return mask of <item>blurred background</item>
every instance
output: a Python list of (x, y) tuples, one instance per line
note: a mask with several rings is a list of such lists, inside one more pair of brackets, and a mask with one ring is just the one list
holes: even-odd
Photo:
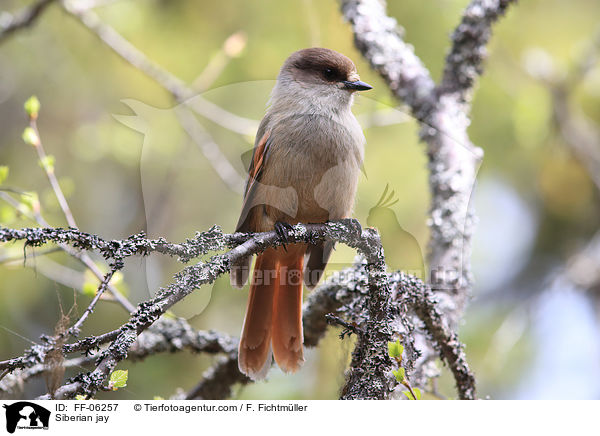
[[(46, 152), (54, 157), (54, 170), (80, 229), (113, 240), (144, 230), (151, 236), (179, 242), (218, 223), (225, 232), (234, 231), (241, 205), (241, 189), (257, 124), (264, 112), (279, 67), (291, 52), (310, 46), (323, 46), (342, 52), (354, 60), (362, 79), (375, 88), (357, 98), (354, 110), (365, 130), (367, 147), (354, 216), (363, 224), (379, 228), (390, 268), (419, 269), (426, 252), (429, 195), (424, 147), (417, 139), (418, 127), (353, 46), (351, 28), (342, 20), (336, 1), (230, 1), (156, 0), (80, 1), (73, 4), (99, 17), (153, 61), (189, 85), (195, 95), (182, 106), (171, 93), (118, 56), (76, 18), (52, 4), (34, 25), (0, 42), (0, 160), (3, 195), (20, 204), (17, 208), (0, 197), (0, 225), (16, 228), (38, 225), (27, 216), (37, 209), (53, 227), (67, 224), (33, 147), (23, 143), (21, 136), (28, 121), (22, 105), (33, 94), (42, 102), (38, 126)], [(472, 253), (476, 286), (459, 332), (477, 379), (479, 396), (497, 399), (600, 399), (600, 236), (596, 236), (600, 215), (600, 63), (599, 2), (591, 0), (531, 0), (516, 4), (494, 28), (485, 72), (475, 92), (470, 136), (485, 151), (473, 199), (479, 219)], [(76, 300), (79, 313), (88, 305), (98, 281), (65, 253), (28, 248), (24, 263), (22, 243), (0, 246), (0, 361), (18, 355), (42, 334), (52, 334), (62, 308), (66, 313)], [(331, 329), (319, 348), (308, 350), (307, 362), (300, 372), (290, 377), (273, 368), (268, 382), (236, 388), (234, 399), (336, 399), (354, 342), (337, 338), (338, 331)], [(388, 11), (405, 29), (405, 37), (438, 80), (451, 33), (468, 1), (464, 0), (388, 1)], [(129, 371), (128, 387), (98, 397), (129, 399), (172, 396), (177, 388), (192, 389), (212, 358), (183, 352), (118, 366)], [(230, 288), (228, 277), (221, 277), (213, 286), (200, 289), (172, 310), (196, 327), (239, 335), (248, 292)], [(128, 259), (126, 268), (111, 282), (135, 304), (147, 299), (183, 266), (158, 256)], [(102, 300), (82, 330), (83, 336), (114, 330), (128, 318), (119, 305)], [(355, 252), (340, 245), (328, 269), (338, 270), (351, 262)], [(0, 23), (12, 13), (32, 2), (3, 0), (0, 5)], [(445, 372), (438, 385), (440, 396), (455, 397), (452, 379)], [(41, 378), (27, 387), (22, 396), (30, 399), (47, 391)]]

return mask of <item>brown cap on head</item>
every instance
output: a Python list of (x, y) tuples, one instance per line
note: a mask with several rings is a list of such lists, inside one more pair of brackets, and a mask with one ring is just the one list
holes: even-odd
[(296, 52), (289, 56), (282, 67), (282, 72), (287, 72), (291, 73), (292, 77), (298, 81), (311, 84), (335, 84), (342, 83), (343, 87), (351, 91), (358, 90), (367, 90), (373, 88), (369, 85), (360, 81), (354, 63), (347, 57), (342, 54), (330, 49), (322, 48), (308, 48)]

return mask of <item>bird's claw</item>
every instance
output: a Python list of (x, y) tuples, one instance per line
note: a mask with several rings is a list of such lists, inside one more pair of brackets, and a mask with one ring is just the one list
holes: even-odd
[(286, 245), (289, 241), (289, 232), (293, 230), (293, 226), (288, 223), (277, 221), (274, 225), (274, 229), (278, 236), (284, 250), (287, 252), (287, 248)]

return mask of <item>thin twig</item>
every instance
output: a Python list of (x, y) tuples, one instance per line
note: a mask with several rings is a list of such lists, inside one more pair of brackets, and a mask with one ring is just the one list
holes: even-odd
[(338, 325), (344, 328), (343, 329), (339, 336), (343, 340), (348, 334), (348, 336), (353, 333), (357, 336), (363, 335), (364, 333), (357, 325), (353, 323), (349, 323), (343, 320), (339, 317), (331, 313), (325, 315), (326, 321), (331, 325)]
[[(87, 253), (78, 251), (67, 245), (60, 242), (56, 242), (59, 248), (80, 262), (89, 269), (100, 282), (102, 281), (104, 274), (89, 256)], [(10, 195), (0, 191), (0, 198), (7, 202), (23, 215), (37, 223), (41, 226), (48, 228), (52, 227), (45, 219), (39, 210), (34, 210), (30, 213), (21, 208), (21, 203), (12, 198)], [(135, 306), (126, 299), (113, 285), (109, 285), (108, 289), (116, 302), (117, 302), (130, 313), (135, 310)]]
[(510, 4), (516, 3), (516, 0), (472, 0), (463, 12), (460, 23), (451, 35), (452, 45), (447, 55), (442, 79), (439, 91), (443, 94), (454, 94), (457, 101), (468, 102), (477, 78), (483, 73), (483, 62), (487, 54), (486, 46), (491, 36), (492, 25), (505, 14)]
[(78, 228), (65, 196), (56, 177), (54, 170), (47, 162), (48, 156), (45, 151), (41, 137), (37, 127), (37, 122), (34, 117), (30, 117), (29, 125), (34, 130), (37, 136), (38, 140), (34, 147), (37, 153), (41, 165), (49, 181), (51, 186), (69, 226), (74, 228)]
[[(259, 124), (255, 121), (238, 116), (205, 99), (181, 80), (159, 65), (154, 62), (110, 26), (102, 21), (93, 11), (85, 9), (79, 9), (76, 3), (67, 0), (63, 0), (61, 4), (66, 11), (80, 21), (86, 28), (92, 32), (105, 44), (124, 60), (149, 77), (170, 93), (177, 102), (182, 104), (179, 114), (188, 113), (187, 119), (188, 124), (192, 116), (188, 109), (192, 109), (205, 118), (234, 132), (246, 135), (254, 135)], [(241, 192), (244, 180), (213, 141), (208, 144), (200, 146), (202, 152), (225, 184), (236, 192)]]
[(79, 336), (80, 329), (83, 324), (87, 318), (93, 311), (98, 301), (99, 301), (107, 287), (110, 281), (117, 270), (117, 267), (112, 267), (110, 271), (107, 273), (97, 289), (96, 294), (82, 315), (76, 323), (68, 329), (68, 333), (75, 336)]
[[(189, 105), (202, 116), (231, 131), (245, 135), (253, 135), (256, 131), (258, 122), (231, 113), (197, 95), (195, 91), (186, 86), (184, 82), (151, 60), (143, 53), (123, 37), (110, 26), (102, 22), (93, 11), (78, 9), (76, 3), (63, 0), (61, 4), (65, 10), (76, 18), (110, 48), (123, 59), (155, 81), (162, 87), (172, 94), (177, 102)], [(191, 101), (187, 102), (191, 97), (195, 97)]]
[[(29, 124), (36, 136), (36, 142), (32, 144), (35, 149), (42, 167), (49, 181), (63, 213), (70, 227), (77, 228), (77, 224), (71, 211), (69, 205), (56, 177), (53, 166), (49, 164), (47, 155), (44, 148), (40, 133), (37, 127), (37, 114), (30, 116)], [(101, 283), (103, 278), (103, 274), (100, 269), (86, 252), (78, 253), (71, 250), (65, 250), (70, 254), (82, 262), (96, 277)], [(113, 298), (123, 306), (130, 313), (136, 308), (111, 284), (108, 288)], [(34, 211), (34, 217), (39, 224), (49, 227), (49, 225), (43, 218), (39, 211)]]

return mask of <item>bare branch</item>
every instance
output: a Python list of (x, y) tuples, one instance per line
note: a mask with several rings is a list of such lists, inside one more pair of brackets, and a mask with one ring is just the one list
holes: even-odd
[(202, 140), (199, 143), (200, 149), (217, 174), (229, 188), (236, 192), (240, 193), (244, 184), (244, 179), (232, 165), (213, 140), (208, 137), (207, 132), (198, 133), (199, 124), (189, 110), (192, 109), (205, 118), (234, 132), (246, 135), (254, 135), (258, 127), (258, 122), (234, 114), (205, 99), (181, 80), (150, 59), (109, 25), (102, 22), (95, 12), (89, 9), (79, 7), (78, 3), (68, 0), (61, 0), (62, 7), (70, 14), (76, 18), (114, 52), (131, 65), (152, 79), (171, 94), (176, 101), (183, 105), (178, 111), (178, 115), (188, 133), (193, 138)]
[[(177, 102), (188, 105), (202, 116), (234, 132), (246, 135), (254, 135), (259, 124), (255, 121), (244, 118), (231, 113), (199, 96), (181, 80), (151, 60), (110, 26), (102, 22), (96, 14), (90, 10), (79, 9), (76, 3), (64, 0), (61, 3), (66, 11), (75, 17), (113, 51), (131, 65), (148, 76), (169, 92)], [(193, 97), (191, 101), (186, 101)]]
[(0, 44), (6, 39), (17, 31), (28, 27), (34, 24), (35, 22), (46, 8), (56, 0), (38, 0), (37, 2), (30, 6), (21, 10), (13, 16), (6, 14), (0, 23)]
[(583, 81), (594, 66), (598, 63), (600, 50), (600, 26), (595, 34), (568, 73), (563, 75), (558, 72), (556, 67), (549, 61), (547, 71), (528, 71), (533, 77), (546, 83), (552, 96), (553, 110), (553, 120), (568, 147), (576, 158), (586, 170), (598, 190), (600, 190), (600, 128), (591, 120), (585, 114), (581, 109), (572, 104), (571, 99), (577, 88)]
[(37, 142), (33, 146), (38, 156), (41, 165), (46, 175), (61, 209), (65, 217), (69, 227), (78, 228), (73, 215), (53, 169), (47, 160), (48, 156), (45, 151), (37, 125), (36, 119), (37, 113), (35, 117), (31, 116), (29, 123), (31, 127), (37, 136)]
[(48, 228), (28, 228), (19, 230), (6, 228), (0, 228), (0, 242), (23, 241), (29, 246), (39, 246), (52, 242), (59, 244), (68, 244), (74, 248), (97, 251), (107, 260), (114, 260), (123, 259), (137, 255), (147, 255), (154, 252), (176, 257), (182, 262), (187, 262), (212, 250), (218, 250), (224, 247), (223, 235), (219, 228), (216, 226), (203, 233), (198, 232), (195, 238), (179, 244), (168, 243), (164, 238), (152, 239), (147, 239), (144, 232), (133, 235), (127, 239), (107, 241), (95, 235), (83, 232), (76, 229)]
[[(87, 253), (78, 251), (65, 244), (58, 242), (57, 245), (63, 251), (79, 261), (91, 271), (101, 283), (103, 277), (103, 273), (89, 256)], [(0, 191), (0, 198), (4, 200), (20, 212), (40, 225), (51, 229), (50, 225), (45, 219), (39, 210), (35, 210), (30, 213), (24, 211), (20, 208), (21, 204), (6, 193)], [(129, 312), (133, 312), (135, 308), (115, 287), (109, 284), (108, 288), (115, 301), (117, 302)], [(51, 276), (50, 278), (56, 281), (57, 277)], [(52, 273), (48, 273), (49, 277)]]
[[(413, 312), (423, 323), (441, 359), (446, 362), (455, 378), (459, 399), (476, 399), (475, 379), (468, 366), (463, 348), (454, 332), (444, 323), (442, 315), (437, 307), (437, 300), (429, 288), (417, 278), (400, 272), (389, 273), (389, 280), (393, 291), (392, 308), (391, 312), (397, 316), (401, 313)], [(340, 313), (355, 320), (361, 320), (365, 299), (369, 292), (363, 265), (360, 261), (352, 267), (338, 272), (312, 292), (303, 306), (304, 344), (310, 347), (316, 346), (327, 330), (327, 314), (331, 312)], [(197, 386), (185, 395), (175, 395), (172, 399), (224, 399), (230, 396), (232, 386), (237, 383), (245, 384), (249, 380), (231, 368), (237, 368), (237, 351), (223, 357), (209, 369)], [(418, 358), (418, 351), (407, 348), (407, 359), (412, 362)], [(398, 325), (395, 320), (390, 325)], [(354, 324), (346, 323), (357, 329)], [(410, 334), (415, 334), (411, 329)]]
[[(237, 339), (212, 331), (195, 330), (183, 319), (161, 319), (140, 335), (128, 352), (127, 359), (131, 361), (139, 361), (158, 354), (180, 352), (186, 350), (199, 353), (234, 355), (235, 368), (237, 372)], [(86, 356), (71, 359), (64, 362), (65, 368), (77, 367), (82, 368), (95, 362), (97, 355), (90, 352), (95, 349), (99, 350), (99, 346), (115, 338), (118, 331), (113, 335), (101, 337), (92, 342), (88, 338), (75, 344), (68, 344), (63, 347), (63, 353), (67, 354), (77, 351), (84, 351)], [(15, 370), (13, 374), (0, 382), (0, 392), (12, 392), (16, 386), (42, 374), (48, 370), (47, 366), (41, 363), (19, 370)], [(240, 379), (244, 377), (239, 371), (235, 377)], [(228, 385), (228, 380), (221, 380), (224, 386)], [(232, 380), (231, 384), (237, 382)]]
[(68, 329), (67, 333), (75, 336), (79, 336), (80, 329), (83, 324), (87, 318), (93, 311), (97, 303), (102, 296), (114, 274), (118, 268), (113, 266), (109, 272), (107, 273), (97, 289), (96, 294), (80, 318), (73, 326)]
[(391, 280), (397, 292), (396, 298), (406, 303), (424, 323), (427, 331), (438, 350), (440, 356), (447, 364), (454, 376), (460, 399), (476, 399), (474, 376), (469, 369), (463, 347), (458, 339), (458, 335), (449, 327), (438, 307), (438, 301), (429, 287), (414, 277), (400, 272), (392, 274)]

